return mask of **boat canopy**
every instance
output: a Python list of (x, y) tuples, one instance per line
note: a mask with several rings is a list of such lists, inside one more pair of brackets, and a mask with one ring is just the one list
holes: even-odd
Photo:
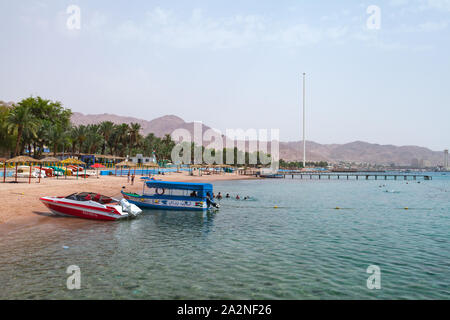
[(169, 189), (184, 190), (195, 191), (201, 196), (206, 196), (207, 192), (213, 193), (213, 188), (212, 184), (206, 183), (195, 183), (177, 182), (161, 181), (155, 180), (151, 180), (146, 182), (147, 188), (158, 188)]

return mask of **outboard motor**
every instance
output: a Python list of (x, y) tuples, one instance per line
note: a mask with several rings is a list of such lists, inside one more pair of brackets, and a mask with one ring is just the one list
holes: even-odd
[(136, 206), (137, 205), (131, 204), (125, 199), (122, 199), (120, 202), (122, 209), (122, 211), (127, 213), (131, 216), (134, 217), (141, 213), (143, 211)]
[(210, 208), (212, 207), (217, 209), (220, 208), (220, 205), (209, 199), (211, 198), (207, 197), (207, 207)]

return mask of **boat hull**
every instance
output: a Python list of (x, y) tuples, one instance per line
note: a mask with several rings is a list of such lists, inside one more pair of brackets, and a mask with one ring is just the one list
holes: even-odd
[(131, 203), (141, 208), (147, 209), (166, 210), (173, 210), (196, 211), (203, 211), (208, 210), (207, 204), (206, 200), (200, 199), (189, 200), (185, 199), (180, 199), (160, 198), (142, 195), (133, 194), (127, 193), (122, 191), (122, 194), (125, 199)]
[(128, 215), (121, 215), (117, 213), (117, 210), (112, 207), (108, 208), (93, 207), (88, 205), (84, 205), (73, 203), (61, 201), (50, 198), (40, 198), (41, 202), (54, 213), (59, 215), (75, 217), (87, 219), (97, 220), (112, 221), (128, 217)]

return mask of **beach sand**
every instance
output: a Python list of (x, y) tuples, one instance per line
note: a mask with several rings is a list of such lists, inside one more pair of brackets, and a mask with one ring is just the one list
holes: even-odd
[[(0, 203), (4, 204), (0, 212), (0, 232), (11, 229), (43, 223), (52, 219), (53, 215), (38, 199), (43, 196), (66, 196), (72, 193), (85, 191), (100, 193), (109, 196), (120, 198), (122, 187), (131, 192), (141, 192), (143, 187), (143, 181), (140, 176), (136, 176), (133, 186), (128, 181), (127, 176), (118, 177), (114, 176), (99, 176), (99, 178), (95, 177), (91, 177), (86, 179), (73, 177), (63, 178), (43, 178), (39, 184), (37, 179), (32, 179), (30, 185), (27, 178), (19, 179), (19, 183), (4, 183), (0, 182)], [(192, 176), (185, 172), (153, 176), (157, 179), (169, 181), (192, 182), (208, 182), (233, 180), (256, 179), (255, 177), (238, 175), (233, 173), (205, 175), (200, 176), (196, 175)], [(7, 182), (14, 179), (8, 178)]]

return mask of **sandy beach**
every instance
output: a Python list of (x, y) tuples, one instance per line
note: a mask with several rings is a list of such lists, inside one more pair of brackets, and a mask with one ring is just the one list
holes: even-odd
[[(19, 179), (19, 183), (0, 183), (0, 201), (8, 208), (0, 211), (0, 231), (7, 229), (45, 222), (53, 216), (49, 211), (38, 199), (42, 196), (65, 196), (72, 193), (84, 191), (95, 192), (115, 197), (120, 197), (120, 192), (124, 186), (125, 190), (136, 192), (142, 190), (143, 184), (140, 176), (136, 176), (134, 185), (129, 184), (127, 176), (118, 177), (114, 176), (100, 176), (85, 179), (72, 177), (65, 178), (49, 178), (41, 179), (39, 184), (37, 179), (32, 179), (30, 184), (28, 184), (28, 179)], [(191, 176), (185, 172), (153, 176), (157, 179), (170, 181), (191, 182), (208, 182), (233, 180), (256, 179), (255, 177), (232, 174), (197, 175)], [(12, 182), (12, 177), (7, 179)]]

